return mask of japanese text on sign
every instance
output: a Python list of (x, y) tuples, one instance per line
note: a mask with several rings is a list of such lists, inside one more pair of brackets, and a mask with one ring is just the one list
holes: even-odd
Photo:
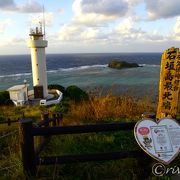
[(180, 53), (178, 48), (176, 48), (172, 47), (164, 52), (162, 56), (161, 65), (160, 75), (159, 90), (159, 99), (157, 113), (157, 118), (159, 119), (168, 116), (175, 117), (177, 112), (178, 104), (179, 89), (180, 81)]

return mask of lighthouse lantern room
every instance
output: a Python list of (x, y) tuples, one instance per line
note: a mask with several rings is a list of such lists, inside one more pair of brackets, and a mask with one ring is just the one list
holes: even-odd
[(42, 26), (40, 22), (40, 27), (36, 27), (35, 29), (31, 29), (29, 34), (30, 38), (28, 41), (28, 46), (31, 50), (31, 58), (32, 68), (33, 84), (34, 94), (34, 98), (47, 98), (48, 94), (47, 83), (46, 61), (45, 49), (47, 46), (49, 41), (45, 40), (45, 34), (43, 34), (42, 30)]

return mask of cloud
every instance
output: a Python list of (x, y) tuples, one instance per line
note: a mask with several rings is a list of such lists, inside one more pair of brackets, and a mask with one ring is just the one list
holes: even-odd
[(151, 33), (145, 33), (143, 40), (146, 41), (160, 42), (168, 40), (166, 39), (168, 38), (162, 35), (157, 32), (153, 32)]
[(16, 8), (16, 5), (13, 0), (0, 0), (0, 9), (5, 10), (12, 10)]
[(121, 42), (128, 42), (138, 40), (143, 38), (145, 33), (145, 32), (140, 29), (141, 28), (137, 29), (139, 28), (133, 28), (136, 27), (134, 22), (132, 18), (128, 18), (128, 19), (123, 20), (120, 24), (115, 27), (113, 31), (114, 37), (115, 35), (114, 39), (116, 39)]
[(122, 21), (119, 25), (115, 27), (116, 32), (123, 34), (125, 34), (129, 32), (132, 28), (134, 23), (133, 23), (132, 19), (128, 18), (130, 19), (126, 19)]
[[(109, 23), (114, 24), (115, 22), (113, 21), (121, 19), (122, 17), (126, 16), (127, 12), (128, 12), (129, 4), (128, 0), (100, 0), (102, 1), (96, 0), (75, 0), (73, 3), (72, 7), (73, 9), (74, 15), (72, 19), (69, 23), (65, 24), (60, 28), (59, 33), (59, 40), (63, 42), (73, 42), (77, 41), (86, 42), (94, 42), (101, 43), (106, 41), (112, 37), (109, 37), (111, 28)], [(134, 0), (132, 1), (136, 1), (138, 0)]]
[(172, 33), (174, 37), (174, 39), (177, 39), (175, 40), (180, 41), (180, 15), (178, 18), (177, 16), (176, 22), (173, 28), (173, 33)]
[[(4, 47), (7, 46), (7, 47), (11, 46), (16, 47), (20, 45), (24, 45), (22, 46), (26, 47), (26, 42), (24, 38), (9, 37), (8, 41), (7, 39), (5, 40), (1, 39), (0, 47)], [(21, 50), (19, 49), (16, 51), (18, 52)]]
[(26, 13), (35, 13), (42, 12), (42, 6), (36, 1), (32, 1), (28, 2), (26, 4), (20, 5), (17, 7), (19, 11), (19, 12)]
[[(37, 13), (33, 15), (31, 15), (29, 16), (29, 20), (30, 24), (34, 26), (35, 25), (39, 24), (39, 22), (43, 22), (43, 14), (41, 13)], [(44, 14), (45, 16), (45, 20), (46, 26), (52, 26), (53, 24), (54, 18), (54, 14), (52, 12), (49, 12)]]
[(78, 28), (72, 25), (65, 25), (60, 29), (59, 34), (59, 39), (65, 41), (72, 41), (80, 39), (78, 38), (77, 38), (79, 30)]
[(59, 31), (59, 40), (62, 41), (80, 41), (80, 33), (85, 30), (84, 29), (83, 27), (72, 24), (66, 24), (62, 26)]
[(112, 30), (111, 34), (108, 35), (109, 39), (107, 40), (113, 44), (126, 45), (130, 45), (142, 43), (146, 44), (151, 43), (161, 43), (167, 41), (167, 37), (160, 34), (159, 31), (155, 30), (151, 31), (146, 31), (141, 28), (137, 28), (138, 22), (136, 22), (132, 19), (134, 18), (128, 18), (122, 21), (113, 29)]
[(6, 20), (0, 21), (0, 33), (4, 33), (6, 29), (14, 23), (13, 20), (9, 19), (4, 19)]
[(174, 32), (175, 34), (180, 36), (180, 16), (178, 17), (177, 17), (175, 26), (174, 27)]
[(29, 1), (24, 4), (17, 4), (13, 1), (15, 0), (0, 0), (0, 10), (7, 11), (15, 12), (24, 13), (33, 13), (42, 12), (42, 6), (36, 1)]
[(59, 40), (62, 42), (68, 42), (73, 43), (71, 42), (88, 43), (101, 43), (106, 40), (107, 40), (108, 36), (106, 33), (104, 33), (102, 28), (98, 27), (89, 27), (73, 24), (66, 24), (62, 26), (59, 31)]
[(153, 20), (161, 18), (169, 18), (174, 17), (178, 15), (180, 15), (180, 1), (178, 0), (169, 0), (171, 1), (163, 0), (145, 0), (145, 3), (148, 14), (148, 18), (151, 20)]
[(24, 38), (14, 38), (11, 40), (12, 44), (25, 44), (26, 42)]
[(128, 10), (128, 4), (126, 0), (100, 0), (102, 1), (96, 0), (75, 0), (72, 7), (75, 15), (74, 18), (74, 22), (78, 23), (87, 24), (96, 24), (104, 22), (111, 20), (114, 20), (122, 17), (125, 16)]
[[(131, 12), (134, 6), (142, 0), (139, 0), (100, 0), (102, 1), (96, 0), (75, 0), (72, 6), (74, 14), (74, 16), (70, 22), (62, 26), (59, 31), (59, 39), (63, 42), (76, 42), (74, 41), (83, 42), (90, 42), (90, 43), (94, 42), (98, 43), (111, 42), (116, 42), (129, 41), (134, 39), (138, 39), (144, 33), (142, 30), (133, 28), (133, 23), (135, 16), (129, 17), (133, 13)], [(119, 26), (114, 29), (113, 28), (117, 22), (122, 21), (123, 16), (125, 20)]]
[(142, 28), (137, 28), (137, 22), (133, 22), (133, 18), (129, 18), (122, 20), (118, 25), (107, 28), (105, 27), (90, 27), (74, 24), (76, 23), (67, 24), (63, 25), (60, 29), (59, 34), (59, 39), (61, 43), (66, 42), (72, 43), (73, 42), (77, 42), (80, 44), (86, 43), (98, 45), (96, 44), (106, 44), (113, 45), (117, 44), (121, 45), (123, 44), (125, 45), (143, 42), (145, 43), (158, 42), (165, 42), (167, 39), (167, 37), (162, 35), (157, 31), (156, 30), (148, 32), (141, 29)]
[(82, 0), (84, 1), (80, 1), (81, 5), (81, 7), (82, 13), (86, 14), (87, 13), (92, 13), (99, 14), (107, 16), (124, 16), (127, 11), (128, 7), (128, 3), (126, 1), (122, 0), (114, 0), (108, 1), (110, 0), (100, 0), (102, 1), (94, 0)]
[(97, 36), (99, 32), (99, 30), (94, 28), (87, 28), (86, 30), (81, 33), (81, 35), (82, 39), (87, 40), (93, 40), (98, 38), (98, 36)]

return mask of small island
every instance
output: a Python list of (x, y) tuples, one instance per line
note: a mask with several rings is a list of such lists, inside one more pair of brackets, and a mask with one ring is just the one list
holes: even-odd
[(129, 63), (125, 61), (112, 60), (108, 65), (108, 67), (116, 69), (130, 68), (141, 67), (136, 63)]

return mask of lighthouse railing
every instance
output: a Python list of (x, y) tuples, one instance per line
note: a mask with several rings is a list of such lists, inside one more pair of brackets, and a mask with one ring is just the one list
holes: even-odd
[(40, 100), (40, 105), (45, 105), (45, 106), (54, 104), (58, 104), (62, 99), (63, 97), (63, 93), (61, 91), (57, 90), (56, 89), (56, 93), (57, 93), (59, 97), (57, 99), (49, 100), (44, 99)]

